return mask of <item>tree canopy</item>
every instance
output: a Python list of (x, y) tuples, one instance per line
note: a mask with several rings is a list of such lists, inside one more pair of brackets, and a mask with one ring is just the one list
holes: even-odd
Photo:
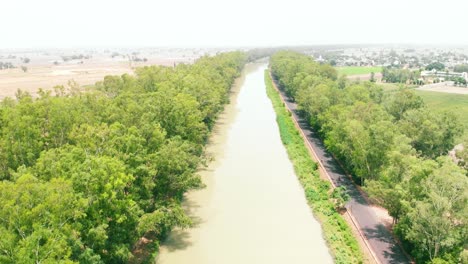
[(323, 138), (325, 145), (341, 162), (377, 203), (385, 207), (396, 223), (394, 230), (418, 262), (449, 263), (458, 263), (459, 258), (463, 257), (465, 244), (468, 239), (466, 218), (468, 220), (468, 190), (465, 151), (458, 152), (460, 166), (447, 157), (448, 152), (457, 144), (456, 139), (462, 134), (464, 126), (452, 112), (436, 113), (430, 111), (413, 91), (403, 88), (396, 91), (384, 92), (380, 86), (371, 82), (356, 83), (337, 80), (333, 69), (316, 63), (307, 55), (282, 50), (271, 57), (270, 64), (272, 74), (289, 96), (298, 103), (299, 108)]
[(231, 86), (246, 62), (246, 53), (232, 52), (210, 57), (202, 57), (193, 64), (173, 67), (153, 66), (138, 68), (135, 75), (107, 76), (90, 90), (82, 91), (72, 84), (71, 89), (56, 86), (55, 93), (41, 91), (37, 99), (22, 91), (17, 92), (17, 100), (5, 99), (0, 106), (0, 263), (125, 263), (133, 257), (132, 246), (143, 236), (148, 235), (160, 241), (174, 226), (187, 227), (192, 222), (181, 208), (180, 202), (185, 191), (203, 186), (196, 170), (203, 160), (203, 147), (217, 116), (227, 102)]

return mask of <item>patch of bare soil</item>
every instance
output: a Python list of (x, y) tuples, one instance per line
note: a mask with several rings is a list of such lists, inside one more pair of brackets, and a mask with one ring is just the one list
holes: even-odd
[(468, 88), (466, 87), (453, 86), (453, 82), (444, 82), (442, 83), (430, 84), (419, 87), (417, 90), (430, 91), (459, 94), (468, 94)]
[(28, 92), (33, 95), (37, 94), (39, 88), (46, 90), (51, 90), (54, 86), (61, 85), (66, 85), (71, 79), (81, 86), (90, 85), (94, 84), (98, 81), (102, 80), (106, 75), (112, 75), (133, 74), (135, 67), (154, 65), (163, 65), (170, 66), (180, 62), (187, 62), (177, 58), (157, 58), (149, 59), (145, 62), (131, 63), (127, 61), (112, 60), (105, 57), (97, 57), (89, 60), (85, 60), (82, 64), (77, 62), (57, 65), (41, 63), (32, 63), (27, 65), (27, 71), (25, 72), (19, 67), (14, 69), (0, 70), (0, 99), (7, 97), (14, 97), (18, 89)]
[(134, 247), (132, 251), (133, 257), (129, 260), (128, 264), (139, 264), (148, 263), (152, 261), (152, 255), (155, 251), (157, 246), (156, 243), (156, 237), (152, 234), (148, 234), (138, 240)]

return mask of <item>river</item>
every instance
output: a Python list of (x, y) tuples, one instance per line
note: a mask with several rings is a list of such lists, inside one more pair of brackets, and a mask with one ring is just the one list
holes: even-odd
[(220, 116), (212, 134), (206, 153), (215, 159), (200, 173), (207, 188), (187, 193), (184, 207), (195, 220), (195, 226), (189, 229), (172, 231), (169, 237), (161, 246), (157, 264), (177, 264), (194, 263), (198, 264), (263, 263), (273, 264), (318, 263), (332, 263), (332, 259), (326, 246), (319, 223), (314, 218), (304, 196), (304, 192), (294, 173), (293, 167), (281, 142), (275, 113), (270, 101), (266, 94), (264, 79), (265, 64), (248, 64), (233, 89), (230, 103)]

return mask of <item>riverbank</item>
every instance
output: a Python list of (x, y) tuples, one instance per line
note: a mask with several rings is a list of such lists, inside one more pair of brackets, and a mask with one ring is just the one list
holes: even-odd
[(279, 128), (282, 141), (287, 150), (290, 159), (293, 163), (296, 174), (304, 190), (308, 203), (314, 214), (321, 222), (325, 237), (335, 259), (335, 263), (362, 263), (364, 259), (357, 241), (354, 237), (351, 229), (341, 215), (334, 209), (334, 205), (329, 196), (331, 189), (330, 184), (326, 181), (319, 178), (317, 164), (312, 161), (304, 142), (294, 124), (279, 95), (273, 87), (272, 81), (267, 70), (265, 72), (265, 82), (267, 89), (267, 93), (274, 107), (277, 116), (276, 118)]

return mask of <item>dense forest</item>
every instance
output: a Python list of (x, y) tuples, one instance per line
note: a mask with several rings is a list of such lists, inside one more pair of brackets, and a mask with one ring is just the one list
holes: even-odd
[(238, 51), (210, 57), (202, 57), (195, 64), (172, 67), (153, 66), (136, 69), (135, 75), (107, 76), (91, 90), (83, 91), (74, 86), (69, 89), (56, 86), (55, 93), (40, 91), (38, 99), (18, 90), (17, 100), (5, 98), (0, 104), (0, 263), (125, 263), (133, 258), (132, 248), (143, 235), (160, 241), (174, 226), (188, 227), (192, 223), (179, 205), (185, 191), (203, 186), (195, 171), (204, 161), (203, 150), (208, 136), (218, 114), (228, 100), (230, 88), (246, 61), (247, 55)]
[(270, 63), (272, 74), (279, 84), (291, 98), (297, 102), (302, 112), (310, 120), (310, 125), (319, 131), (327, 148), (341, 161), (347, 171), (351, 172), (358, 184), (362, 185), (375, 202), (386, 208), (394, 219), (394, 232), (418, 263), (456, 263), (468, 261), (468, 250), (464, 248), (468, 239), (468, 229), (466, 221), (468, 217), (468, 183), (466, 162), (461, 158), (466, 157), (466, 152), (458, 152), (459, 162), (455, 161), (446, 154), (457, 144), (456, 140), (462, 133), (463, 125), (459, 123), (456, 114), (449, 112), (439, 113), (433, 112), (426, 108), (423, 101), (413, 91), (406, 89), (390, 92), (385, 92), (376, 84), (368, 82), (352, 83), (342, 79), (337, 79), (337, 74), (331, 66), (318, 64), (308, 56), (293, 52), (281, 51), (272, 56)]

